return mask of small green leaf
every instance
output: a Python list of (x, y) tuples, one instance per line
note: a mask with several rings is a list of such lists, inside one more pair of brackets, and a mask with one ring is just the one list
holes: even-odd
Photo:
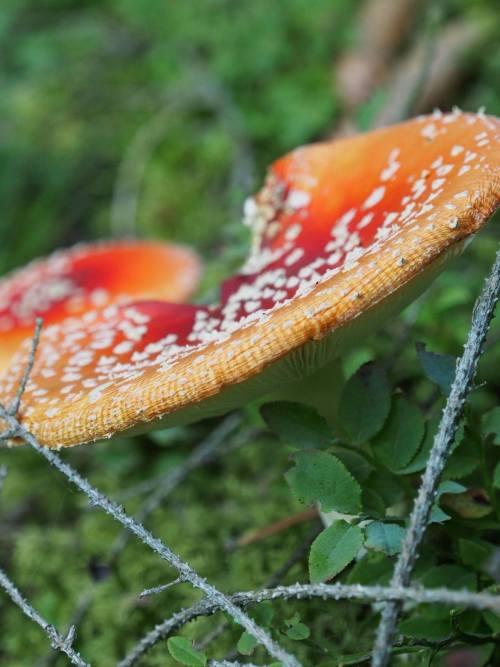
[(312, 407), (297, 403), (284, 401), (268, 403), (262, 406), (260, 410), (262, 417), (269, 428), (280, 436), (286, 443), (299, 448), (321, 448), (332, 442), (333, 438), (331, 430), (325, 419), (318, 414)]
[(443, 619), (443, 620), (424, 617), (414, 617), (401, 622), (399, 626), (399, 632), (405, 636), (433, 641), (445, 640), (451, 633), (451, 623), (450, 619)]
[(415, 457), (424, 436), (425, 426), (422, 414), (417, 407), (399, 395), (394, 401), (391, 411), (382, 431), (373, 439), (372, 443), (375, 456), (390, 469), (396, 471), (405, 467)]
[(494, 472), (493, 479), (493, 483), (495, 487), (500, 489), (500, 461), (496, 466)]
[(432, 508), (429, 523), (442, 523), (449, 520), (450, 516), (443, 511), (439, 504), (441, 497), (445, 494), (458, 495), (466, 491), (466, 487), (456, 482), (449, 480), (444, 480), (437, 489), (435, 502)]
[(251, 614), (252, 618), (256, 621), (259, 626), (268, 627), (271, 623), (274, 616), (274, 609), (271, 603), (272, 602), (264, 601), (255, 606)]
[(493, 444), (500, 445), (500, 407), (495, 407), (487, 413), (482, 417), (482, 433), (484, 437), (493, 436), (492, 439)]
[(245, 655), (251, 655), (256, 647), (257, 645), (257, 640), (251, 635), (248, 632), (244, 631), (241, 635), (237, 644), (237, 649), (240, 654)]
[(190, 641), (180, 636), (173, 636), (168, 639), (167, 642), (168, 649), (172, 657), (178, 662), (188, 667), (206, 667), (207, 659), (204, 653), (194, 650)]
[(361, 511), (361, 487), (352, 476), (344, 465), (335, 456), (316, 450), (294, 452), (293, 457), (296, 466), (286, 474), (286, 478), (298, 499), (305, 504), (320, 502), (322, 510), (326, 512), (334, 510), (345, 513), (356, 514)]
[(290, 619), (284, 620), (288, 628), (286, 633), (289, 638), (294, 640), (299, 641), (306, 639), (310, 636), (310, 630), (307, 625), (306, 625), (300, 621), (300, 616), (297, 612)]
[(425, 343), (417, 342), (416, 346), (419, 359), (423, 369), (428, 378), (434, 383), (438, 385), (444, 395), (448, 395), (455, 375), (456, 360), (454, 356), (427, 351)]
[(361, 367), (347, 382), (341, 393), (338, 412), (338, 426), (349, 441), (354, 444), (360, 444), (372, 438), (382, 427), (389, 413), (391, 401), (390, 388), (385, 373), (381, 367), (373, 362), (369, 362)]
[(364, 487), (362, 490), (362, 504), (363, 512), (367, 515), (379, 519), (384, 518), (386, 511), (386, 507), (382, 498), (379, 493), (368, 487)]
[(366, 537), (365, 546), (370, 549), (383, 552), (390, 556), (392, 556), (400, 552), (403, 539), (406, 531), (398, 525), (393, 523), (387, 523), (379, 521), (374, 521), (365, 528)]
[(356, 556), (363, 543), (363, 534), (361, 529), (340, 519), (321, 532), (312, 544), (309, 557), (309, 573), (311, 581), (315, 583), (331, 579), (348, 565)]
[(347, 577), (347, 583), (352, 584), (373, 585), (378, 584), (383, 585), (388, 583), (392, 575), (393, 567), (393, 563), (384, 555), (380, 552), (368, 551), (365, 555), (356, 562)]
[(471, 540), (463, 538), (458, 539), (458, 548), (461, 560), (466, 565), (476, 570), (481, 570), (485, 562), (490, 556), (492, 552), (492, 546), (486, 542), (477, 539)]

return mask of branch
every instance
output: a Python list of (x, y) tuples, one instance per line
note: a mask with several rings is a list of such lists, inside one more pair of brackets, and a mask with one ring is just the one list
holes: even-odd
[(66, 654), (70, 660), (72, 664), (82, 667), (90, 667), (89, 663), (85, 662), (80, 656), (72, 647), (75, 636), (74, 625), (70, 630), (65, 638), (60, 635), (55, 628), (44, 619), (27, 601), (22, 595), (15, 585), (8, 577), (2, 569), (0, 569), (0, 585), (5, 591), (16, 605), (20, 608), (27, 617), (36, 623), (42, 628), (49, 638), (53, 648)]
[[(491, 272), (474, 307), (471, 326), (463, 354), (457, 364), (454, 380), (442, 416), (440, 423), (409, 521), (401, 553), (396, 564), (390, 586), (396, 587), (408, 586), (418, 554), (418, 549), (429, 521), (431, 511), (442, 472), (446, 463), (476, 372), (478, 363), (500, 293), (500, 250), (498, 250)], [(372, 667), (387, 667), (399, 617), (402, 607), (401, 600), (384, 606), (372, 657)]]
[[(255, 429), (249, 429), (239, 434), (228, 443), (226, 441), (229, 435), (241, 425), (241, 415), (234, 413), (227, 417), (216, 426), (200, 444), (195, 447), (186, 460), (161, 477), (148, 480), (143, 484), (146, 490), (152, 491), (134, 515), (136, 521), (143, 523), (154, 510), (162, 504), (166, 499), (188, 476), (192, 472), (201, 466), (212, 462), (222, 455), (231, 452), (247, 443)], [(99, 582), (95, 582), (94, 587), (81, 595), (72, 614), (70, 624), (80, 625), (93, 601)], [(109, 570), (113, 567), (127, 544), (130, 533), (124, 529), (122, 533), (118, 535), (111, 546), (109, 554), (103, 563)], [(43, 663), (44, 667), (51, 665), (54, 654), (50, 654)]]
[(126, 514), (122, 507), (109, 499), (94, 487), (74, 469), (66, 463), (53, 451), (40, 445), (35, 437), (22, 426), (16, 417), (12, 416), (4, 407), (0, 405), (0, 415), (6, 423), (9, 430), (16, 432), (16, 436), (20, 438), (30, 445), (88, 497), (91, 505), (99, 507), (139, 538), (142, 542), (179, 572), (181, 578), (203, 592), (211, 602), (216, 603), (262, 645), (267, 649), (271, 656), (282, 662), (285, 667), (300, 667), (300, 663), (277, 643), (273, 639), (268, 632), (256, 624), (251, 618), (235, 605), (222, 593), (203, 578), (159, 539), (153, 536), (142, 524)]
[(16, 416), (19, 410), (22, 398), (32, 370), (35, 360), (36, 353), (40, 338), (43, 322), (42, 318), (37, 318), (30, 351), (26, 365), (14, 398), (7, 410), (10, 415)]
[[(500, 611), (500, 597), (483, 593), (472, 593), (468, 591), (452, 591), (445, 588), (428, 589), (410, 588), (399, 586), (373, 586), (334, 584), (296, 584), (289, 586), (280, 586), (255, 591), (239, 592), (232, 595), (230, 599), (233, 604), (244, 607), (265, 601), (316, 598), (339, 600), (343, 599), (358, 600), (368, 602), (378, 602), (386, 600), (416, 603), (443, 603), (452, 606), (463, 606), (483, 610)], [(133, 667), (141, 657), (157, 643), (195, 618), (212, 615), (222, 608), (206, 598), (189, 607), (182, 610), (158, 625), (140, 640), (123, 660), (118, 663), (118, 667)]]
[[(167, 496), (185, 480), (191, 472), (201, 466), (214, 460), (220, 453), (229, 435), (239, 427), (242, 421), (242, 416), (238, 413), (233, 413), (226, 417), (191, 453), (186, 460), (167, 474), (159, 483), (157, 482), (156, 487), (149, 497), (143, 503), (134, 517), (137, 522), (142, 523), (160, 506)], [(111, 563), (117, 558), (128, 542), (129, 532), (124, 530), (116, 539), (111, 548), (110, 559)], [(230, 451), (241, 446), (247, 439), (243, 438), (231, 443), (226, 448)]]

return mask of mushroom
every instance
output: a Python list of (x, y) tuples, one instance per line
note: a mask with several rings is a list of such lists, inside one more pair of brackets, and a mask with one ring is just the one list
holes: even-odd
[[(185, 423), (229, 410), (259, 396), (308, 395), (348, 346), (370, 332), (420, 294), (494, 211), (500, 201), (500, 120), (481, 114), (437, 113), (352, 138), (298, 148), (273, 164), (262, 190), (245, 204), (245, 219), (253, 231), (253, 246), (242, 271), (222, 284), (220, 302), (210, 305), (177, 305), (156, 301), (144, 301), (87, 314), (77, 320), (46, 328), (42, 334), (35, 366), (20, 409), (23, 423), (43, 444), (54, 446), (89, 442), (124, 431)], [(0, 401), (5, 402), (13, 395), (30, 347), (28, 341), (0, 382)]]
[(79, 245), (71, 249), (57, 252), (47, 258), (33, 262), (23, 269), (13, 272), (0, 280), (0, 372), (7, 366), (20, 343), (27, 337), (32, 335), (37, 316), (42, 317), (46, 325), (57, 323), (68, 317), (76, 317), (90, 310), (99, 309), (116, 302), (122, 303), (128, 300), (140, 298), (162, 298), (177, 302), (185, 301), (191, 295), (198, 283), (200, 271), (200, 262), (194, 253), (186, 248), (172, 244), (127, 241), (102, 243), (91, 245)]

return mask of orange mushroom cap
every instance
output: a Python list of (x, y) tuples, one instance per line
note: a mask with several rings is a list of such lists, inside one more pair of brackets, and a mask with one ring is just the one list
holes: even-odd
[[(116, 432), (153, 425), (181, 423), (221, 412), (311, 373), (339, 354), (360, 335), (366, 335), (425, 288), (447, 260), (463, 247), (463, 241), (479, 230), (498, 205), (500, 197), (500, 120), (480, 114), (455, 113), (444, 115), (439, 113), (352, 138), (302, 147), (274, 163), (262, 191), (245, 205), (246, 219), (253, 229), (253, 248), (242, 271), (222, 285), (220, 302), (209, 306), (176, 305), (154, 301), (118, 306), (57, 326), (49, 327), (43, 332), (33, 373), (21, 405), (23, 424), (47, 445), (69, 445), (109, 437)], [(29, 348), (28, 342), (0, 383), (0, 399), (5, 402), (14, 393)]]
[(67, 250), (57, 252), (47, 258), (34, 261), (26, 267), (10, 274), (0, 280), (0, 372), (7, 366), (21, 341), (32, 335), (36, 318), (42, 317), (46, 326), (116, 302), (121, 303), (139, 298), (163, 298), (175, 302), (182, 302), (191, 296), (199, 281), (200, 263), (195, 254), (187, 248), (178, 245), (147, 242), (124, 241), (86, 245), (82, 244)]

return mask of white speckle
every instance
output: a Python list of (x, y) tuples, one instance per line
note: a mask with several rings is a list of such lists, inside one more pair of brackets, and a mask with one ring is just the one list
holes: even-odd
[(457, 156), (464, 151), (464, 147), (460, 145), (454, 145), (451, 150), (451, 156), (455, 157)]
[(291, 266), (302, 258), (304, 254), (304, 250), (302, 248), (298, 247), (291, 251), (291, 252), (286, 258), (284, 262), (286, 266)]
[(300, 209), (308, 205), (311, 201), (311, 197), (309, 193), (301, 190), (296, 190), (292, 189), (289, 193), (286, 200), (286, 204), (295, 210)]
[(374, 206), (380, 202), (383, 198), (385, 194), (386, 190), (386, 186), (379, 186), (373, 190), (373, 191), (368, 197), (363, 204), (362, 208), (366, 210), (366, 209)]
[(438, 178), (438, 179), (433, 180), (431, 184), (431, 188), (434, 190), (436, 190), (442, 186), (446, 181), (442, 178)]

